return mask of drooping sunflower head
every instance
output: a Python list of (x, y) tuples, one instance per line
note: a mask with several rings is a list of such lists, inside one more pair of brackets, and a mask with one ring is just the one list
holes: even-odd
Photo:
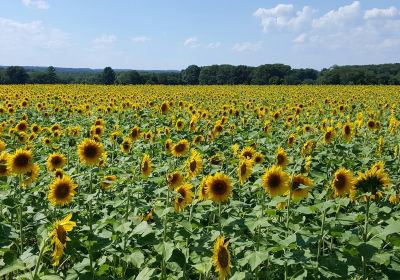
[(231, 273), (231, 256), (228, 248), (229, 244), (229, 242), (225, 240), (224, 236), (219, 236), (216, 240), (214, 244), (212, 260), (215, 268), (215, 272), (218, 273), (218, 279), (222, 280), (226, 279)]
[(53, 171), (57, 169), (61, 169), (65, 166), (66, 162), (67, 161), (65, 156), (62, 154), (58, 153), (54, 153), (50, 155), (47, 160), (47, 167), (49, 171)]
[(48, 198), (52, 205), (58, 205), (63, 206), (70, 203), (72, 199), (75, 194), (75, 189), (77, 186), (69, 176), (65, 175), (62, 178), (56, 177), (52, 184), (50, 186), (49, 195), (48, 193)]
[(185, 207), (191, 203), (192, 203), (194, 194), (192, 191), (192, 185), (190, 184), (184, 184), (175, 188), (175, 193), (176, 191), (177, 195), (175, 199), (174, 207), (176, 212), (181, 212)]
[(307, 177), (300, 174), (293, 176), (292, 184), (291, 189), (291, 194), (294, 201), (298, 201), (304, 198), (307, 198), (309, 191), (313, 185), (313, 180)]
[(388, 174), (382, 169), (378, 169), (377, 167), (373, 167), (370, 169), (363, 173), (360, 173), (355, 184), (356, 190), (364, 194), (369, 192), (369, 197), (372, 199), (380, 197), (383, 190), (389, 187), (390, 181)]
[(295, 144), (296, 139), (296, 135), (297, 134), (293, 133), (289, 136), (288, 141), (288, 145), (289, 147), (293, 146), (294, 142)]
[(289, 175), (283, 170), (281, 166), (273, 165), (271, 168), (267, 169), (264, 175), (263, 176), (263, 188), (264, 186), (266, 192), (270, 194), (272, 197), (286, 193), (289, 189), (289, 185), (290, 181)]
[(22, 182), (22, 186), (25, 187), (26, 187), (36, 181), (39, 175), (40, 169), (39, 165), (37, 164), (33, 164), (31, 171), (30, 171), (24, 175), (27, 176)]
[(198, 199), (201, 201), (203, 201), (207, 199), (207, 186), (206, 181), (207, 183), (208, 176), (204, 176), (206, 177), (203, 177), (199, 186), (198, 195)]
[(151, 174), (152, 170), (152, 162), (150, 156), (147, 154), (145, 154), (141, 163), (141, 172), (143, 175), (147, 177)]
[(167, 102), (163, 102), (161, 106), (161, 112), (162, 114), (166, 114), (169, 110), (169, 103)]
[(278, 147), (276, 155), (276, 165), (283, 167), (285, 167), (289, 162), (288, 156), (287, 155), (285, 151), (282, 147)]
[(329, 144), (334, 139), (335, 135), (335, 131), (333, 127), (328, 127), (326, 130), (326, 131), (323, 138), (323, 143), (325, 144)]
[(177, 144), (173, 145), (171, 152), (175, 157), (179, 157), (183, 156), (188, 152), (189, 148), (189, 144), (187, 140), (185, 139), (181, 139)]
[(62, 178), (64, 175), (64, 171), (61, 169), (56, 169), (54, 172), (54, 176), (57, 178)]
[(333, 180), (331, 185), (334, 192), (334, 197), (341, 196), (343, 196), (350, 193), (354, 188), (355, 180), (351, 171), (341, 167), (335, 172)]
[(188, 177), (191, 178), (195, 177), (202, 171), (203, 165), (202, 159), (200, 153), (193, 149), (191, 157), (188, 159), (187, 163), (188, 173)]
[(310, 155), (313, 149), (315, 144), (314, 141), (310, 140), (307, 140), (303, 145), (302, 150), (301, 148), (301, 153), (303, 156), (307, 156)]
[(232, 186), (231, 179), (226, 175), (218, 171), (215, 175), (211, 176), (208, 177), (206, 183), (206, 192), (208, 199), (209, 199), (215, 202), (219, 203), (228, 201), (230, 197), (232, 194)]
[(130, 136), (133, 141), (137, 140), (140, 136), (140, 128), (136, 126), (134, 127), (133, 127), (130, 133)]
[(32, 152), (33, 151), (29, 150), (18, 149), (15, 153), (8, 157), (8, 161), (7, 164), (10, 171), (16, 174), (23, 174), (27, 173), (32, 170), (33, 164), (33, 159)]
[(9, 154), (5, 152), (1, 152), (0, 157), (0, 176), (9, 176), (11, 173), (10, 167), (8, 166), (7, 162), (10, 155)]
[(115, 182), (117, 178), (115, 175), (108, 175), (104, 177), (102, 182), (101, 183), (101, 187), (104, 191), (105, 190), (111, 189), (112, 186)]
[(170, 152), (173, 146), (172, 140), (171, 139), (167, 139), (164, 146), (165, 146), (166, 151), (169, 152)]
[(54, 266), (58, 266), (62, 255), (66, 246), (66, 242), (71, 240), (70, 239), (67, 235), (76, 225), (76, 223), (72, 221), (71, 222), (72, 214), (73, 213), (69, 213), (64, 219), (56, 221), (53, 225), (52, 227), (52, 231), (48, 234), (51, 239), (51, 244), (52, 244), (54, 248), (53, 257), (53, 264)]
[(238, 177), (241, 185), (243, 185), (251, 175), (252, 173), (253, 168), (254, 164), (254, 161), (250, 159), (245, 159), (247, 160), (241, 160), (238, 167), (237, 172)]
[(178, 171), (176, 171), (167, 175), (167, 182), (171, 190), (179, 186), (183, 183), (184, 179), (183, 175)]
[(91, 139), (84, 139), (78, 147), (78, 155), (80, 159), (80, 161), (87, 165), (98, 165), (103, 153), (104, 153), (104, 148), (102, 144), (95, 141)]

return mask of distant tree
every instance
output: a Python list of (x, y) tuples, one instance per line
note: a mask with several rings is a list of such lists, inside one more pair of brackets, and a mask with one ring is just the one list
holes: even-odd
[(201, 68), (196, 65), (191, 65), (186, 68), (186, 69), (182, 71), (182, 79), (184, 83), (191, 85), (195, 85), (199, 84), (199, 77)]
[(49, 82), (49, 78), (48, 73), (44, 72), (32, 72), (28, 75), (30, 75), (30, 83), (37, 84), (48, 84)]
[(251, 80), (251, 78), (250, 76), (252, 71), (252, 67), (247, 66), (243, 65), (238, 65), (240, 66), (236, 66), (233, 71), (233, 77), (234, 75), (233, 82), (235, 84), (250, 84)]
[(53, 66), (49, 66), (47, 69), (47, 83), (52, 84), (54, 84), (58, 82), (58, 79), (55, 68)]
[(28, 82), (29, 77), (26, 71), (23, 67), (17, 66), (11, 66), (6, 69), (7, 79), (8, 77), (8, 82), (12, 84), (24, 84)]
[(129, 70), (131, 71), (127, 71), (118, 73), (116, 80), (116, 83), (125, 85), (132, 84), (139, 84), (143, 83), (142, 78), (138, 72), (139, 71), (133, 70)]
[(111, 85), (115, 83), (116, 79), (116, 75), (114, 71), (111, 67), (105, 67), (103, 71), (101, 76), (102, 80), (102, 83), (107, 85)]
[(217, 77), (218, 69), (218, 65), (211, 65), (213, 66), (208, 66), (202, 67), (199, 76), (199, 84), (206, 85), (212, 85), (217, 84)]

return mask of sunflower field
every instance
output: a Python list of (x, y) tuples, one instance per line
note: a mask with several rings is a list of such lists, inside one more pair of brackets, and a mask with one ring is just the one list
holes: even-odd
[(84, 85), (16, 85), (0, 87), (0, 279), (335, 279), (400, 279), (400, 226), (399, 151), (400, 87), (390, 86), (109, 86)]

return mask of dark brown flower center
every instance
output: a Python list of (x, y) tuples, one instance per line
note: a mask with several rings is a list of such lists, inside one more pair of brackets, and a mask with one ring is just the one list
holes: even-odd
[(175, 146), (174, 148), (176, 152), (180, 153), (184, 151), (185, 149), (185, 145), (182, 143), (180, 143), (176, 145)]
[(193, 172), (196, 170), (197, 164), (195, 160), (192, 160), (189, 165), (190, 170)]
[(281, 176), (280, 178), (279, 174), (273, 174), (269, 177), (268, 184), (271, 188), (277, 188), (281, 183)]
[(229, 255), (227, 249), (224, 247), (220, 247), (218, 251), (218, 261), (221, 267), (223, 268), (227, 268), (229, 264)]
[(84, 156), (88, 158), (95, 158), (97, 156), (98, 152), (98, 150), (96, 146), (94, 145), (89, 145), (84, 148)]
[(63, 226), (59, 225), (57, 228), (57, 236), (61, 243), (64, 244), (66, 243), (67, 233), (64, 228)]
[(350, 126), (346, 125), (344, 129), (345, 134), (348, 135), (352, 132), (351, 131)]
[(343, 174), (338, 174), (335, 179), (334, 184), (335, 188), (339, 190), (345, 189), (344, 188), (346, 184), (346, 176)]
[(55, 189), (55, 193), (56, 199), (63, 199), (67, 198), (70, 193), (70, 185), (67, 183), (62, 182), (57, 185)]
[(277, 157), (277, 163), (278, 165), (282, 165), (285, 161), (285, 156), (282, 154), (278, 154)]
[(14, 161), (16, 166), (19, 168), (27, 167), (29, 165), (29, 161), (30, 159), (28, 155), (24, 154), (19, 154), (21, 155), (17, 155)]
[(221, 180), (218, 179), (213, 182), (211, 187), (212, 191), (212, 193), (214, 193), (218, 195), (224, 195), (227, 191), (227, 185), (225, 181)]

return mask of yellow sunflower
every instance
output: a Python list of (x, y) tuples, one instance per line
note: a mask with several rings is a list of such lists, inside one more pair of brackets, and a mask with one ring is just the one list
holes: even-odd
[(254, 155), (255, 157), (256, 152), (254, 148), (250, 146), (251, 147), (246, 147), (241, 151), (240, 156), (241, 158), (246, 159), (253, 159)]
[(232, 194), (232, 186), (231, 179), (226, 175), (220, 172), (217, 172), (216, 174), (212, 176), (208, 176), (206, 183), (206, 192), (208, 199), (218, 203), (225, 202), (229, 199)]
[(324, 135), (323, 142), (324, 144), (328, 144), (331, 143), (331, 142), (334, 138), (336, 134), (334, 128), (332, 127), (328, 127)]
[(141, 172), (143, 175), (147, 177), (151, 174), (152, 170), (152, 162), (150, 156), (147, 154), (145, 154), (141, 163)]
[(195, 150), (193, 150), (191, 156), (188, 160), (187, 162), (188, 172), (188, 177), (191, 178), (195, 177), (202, 171), (203, 165), (201, 156), (199, 152)]
[(286, 165), (290, 162), (289, 161), (288, 157), (285, 151), (282, 147), (278, 147), (276, 155), (276, 165), (283, 167), (288, 166)]
[(71, 240), (70, 239), (67, 235), (76, 225), (76, 223), (72, 221), (71, 222), (72, 214), (73, 213), (69, 213), (64, 219), (56, 221), (53, 225), (52, 227), (52, 231), (48, 234), (51, 239), (51, 243), (54, 248), (53, 257), (53, 264), (54, 266), (58, 266), (62, 255), (63, 255), (64, 250), (66, 247), (66, 242)]
[(121, 144), (120, 143), (120, 148), (123, 153), (128, 153), (130, 151), (132, 142), (131, 138), (124, 138)]
[(265, 191), (269, 193), (272, 197), (286, 193), (289, 189), (290, 178), (288, 174), (284, 171), (283, 171), (282, 167), (275, 165), (274, 164), (271, 168), (267, 169), (264, 175), (263, 176), (263, 185), (265, 189)]
[(198, 199), (201, 201), (207, 200), (207, 186), (206, 181), (207, 183), (208, 176), (204, 176), (206, 177), (203, 177), (201, 182), (199, 186), (198, 193)]
[(67, 161), (65, 156), (62, 154), (56, 153), (54, 153), (50, 155), (47, 160), (47, 167), (49, 171), (53, 171), (57, 169), (61, 169), (65, 166), (66, 162)]
[(351, 171), (341, 167), (335, 172), (333, 180), (331, 185), (334, 192), (334, 197), (341, 196), (343, 196), (350, 193), (354, 188), (355, 180)]
[(179, 186), (183, 183), (184, 179), (183, 175), (178, 171), (176, 171), (167, 175), (167, 182), (171, 190)]
[(257, 164), (262, 164), (265, 160), (265, 158), (263, 154), (258, 152), (257, 152), (254, 157), (254, 163)]
[(78, 149), (78, 155), (80, 159), (80, 161), (87, 165), (98, 165), (102, 156), (104, 152), (104, 148), (102, 144), (90, 139), (85, 139), (79, 144)]
[(215, 268), (215, 272), (218, 273), (219, 279), (222, 280), (226, 279), (231, 273), (231, 256), (228, 247), (230, 242), (226, 241), (225, 240), (224, 236), (219, 236), (216, 240), (214, 244), (212, 260)]
[(244, 159), (246, 160), (241, 160), (238, 167), (237, 172), (238, 177), (241, 185), (243, 185), (251, 175), (254, 163), (254, 161), (250, 159)]
[(176, 212), (180, 212), (188, 205), (192, 203), (194, 194), (192, 191), (192, 185), (190, 184), (184, 184), (175, 188), (175, 192), (178, 193), (178, 194), (175, 199), (174, 207)]
[(33, 164), (33, 159), (32, 152), (29, 150), (18, 149), (15, 153), (9, 156), (8, 159), (7, 164), (10, 171), (17, 174), (23, 174), (27, 173), (32, 170)]
[(350, 142), (352, 138), (354, 133), (354, 129), (352, 123), (348, 122), (343, 126), (342, 131), (342, 135), (346, 142)]
[(52, 205), (58, 205), (63, 206), (70, 203), (72, 199), (75, 194), (75, 189), (77, 186), (69, 176), (64, 175), (62, 178), (56, 177), (52, 184), (50, 186), (49, 195), (48, 193), (48, 198)]
[(175, 157), (179, 157), (183, 156), (188, 152), (189, 148), (189, 144), (187, 140), (186, 139), (182, 139), (176, 144), (172, 146), (171, 152)]
[(101, 188), (105, 190), (106, 190), (110, 189), (116, 180), (118, 178), (114, 175), (108, 175), (104, 177), (102, 182), (101, 183)]
[(313, 185), (313, 180), (307, 177), (300, 174), (293, 176), (292, 184), (291, 189), (291, 194), (292, 198), (294, 201), (298, 201), (304, 198), (307, 198), (309, 191)]
[(0, 176), (9, 176), (11, 173), (11, 171), (7, 163), (8, 162), (9, 154), (5, 152), (1, 152), (0, 157)]
[(35, 181), (36, 181), (39, 175), (40, 170), (39, 165), (35, 164), (33, 164), (31, 171), (30, 171), (24, 175), (27, 175), (27, 179), (26, 177), (22, 182), (22, 186), (25, 187), (31, 184)]
[(364, 194), (369, 193), (370, 194), (363, 197), (373, 199), (382, 197), (382, 192), (384, 188), (388, 188), (390, 184), (390, 180), (388, 175), (383, 169), (379, 169), (376, 167), (374, 167), (364, 173), (360, 173), (355, 184), (356, 191), (358, 191)]

